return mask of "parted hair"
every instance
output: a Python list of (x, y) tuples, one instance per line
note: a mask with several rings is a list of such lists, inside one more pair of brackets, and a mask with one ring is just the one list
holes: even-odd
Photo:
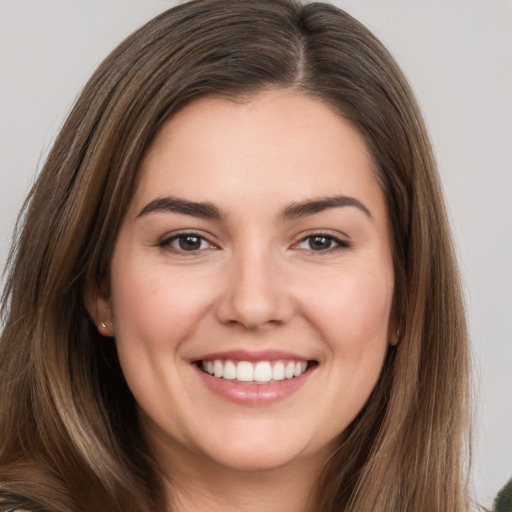
[(399, 326), (399, 343), (389, 348), (378, 383), (363, 409), (349, 426), (318, 479), (314, 504), (318, 512), (466, 512), (469, 507), (467, 484), (469, 457), (468, 383), (469, 355), (462, 294), (436, 166), (422, 116), (405, 78), (388, 51), (365, 27), (339, 8), (323, 3), (303, 3), (293, 0), (193, 0), (163, 12), (121, 43), (96, 70), (72, 108), (26, 201), (20, 217), (8, 263), (2, 305), (2, 331), (0, 341), (0, 498), (0, 510), (17, 506), (53, 512), (146, 512), (166, 509), (161, 471), (146, 445), (137, 422), (136, 405), (121, 372), (114, 341), (100, 336), (84, 305), (84, 290), (106, 279), (118, 230), (136, 185), (139, 163), (160, 126), (184, 105), (204, 95), (242, 99), (272, 88), (289, 88), (324, 102), (361, 132), (374, 160), (375, 174), (385, 197), (390, 227), (395, 277), (394, 313)]

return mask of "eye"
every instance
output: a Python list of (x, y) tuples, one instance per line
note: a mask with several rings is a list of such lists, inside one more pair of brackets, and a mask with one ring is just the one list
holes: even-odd
[(315, 235), (310, 235), (304, 238), (295, 245), (294, 248), (313, 251), (316, 252), (331, 252), (335, 250), (349, 247), (348, 243), (330, 235), (322, 234), (313, 234)]
[(176, 253), (192, 252), (191, 253), (207, 249), (214, 249), (217, 247), (211, 243), (204, 237), (195, 233), (180, 233), (164, 240), (158, 244), (162, 247)]

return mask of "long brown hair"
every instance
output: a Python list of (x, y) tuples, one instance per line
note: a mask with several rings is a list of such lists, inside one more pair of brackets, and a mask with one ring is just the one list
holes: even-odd
[(344, 441), (326, 464), (317, 486), (316, 510), (323, 512), (390, 511), (462, 512), (467, 510), (468, 420), (468, 347), (461, 291), (437, 171), (422, 118), (405, 78), (388, 52), (369, 31), (343, 11), (325, 3), (301, 4), (292, 0), (194, 0), (164, 12), (126, 39), (100, 66), (85, 87), (65, 123), (26, 202), (10, 257), (2, 308), (4, 326), (0, 341), (0, 496), (38, 510), (65, 511), (145, 511), (166, 509), (158, 470), (138, 430), (134, 401), (121, 374), (114, 343), (100, 336), (84, 307), (84, 289), (106, 277), (118, 229), (132, 195), (142, 155), (163, 122), (183, 105), (202, 95), (248, 96), (269, 88), (291, 88), (322, 100), (361, 131), (374, 158), (377, 177), (385, 195), (391, 228), (395, 275), (394, 309), (399, 323), (399, 344), (389, 349), (379, 381), (365, 407), (344, 434)]

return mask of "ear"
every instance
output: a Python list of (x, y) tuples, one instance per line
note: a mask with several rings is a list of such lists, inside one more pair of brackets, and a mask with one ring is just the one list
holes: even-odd
[(394, 346), (398, 344), (400, 337), (400, 332), (398, 328), (394, 329), (390, 329), (390, 332), (388, 337), (389, 341), (389, 345)]
[(391, 312), (389, 320), (388, 335), (389, 345), (395, 346), (399, 343), (400, 337), (400, 324), (401, 314), (400, 309), (397, 305), (398, 301), (395, 291), (395, 295), (393, 301)]
[(94, 285), (90, 283), (86, 287), (84, 299), (86, 308), (99, 333), (103, 336), (111, 337), (114, 336), (114, 332), (112, 308), (110, 293), (110, 288), (105, 278), (104, 280), (98, 284)]

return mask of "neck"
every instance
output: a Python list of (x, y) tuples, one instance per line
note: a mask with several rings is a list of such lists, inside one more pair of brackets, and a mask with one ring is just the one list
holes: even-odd
[(286, 509), (296, 512), (313, 512), (312, 500), (319, 469), (312, 464), (302, 462), (277, 468), (261, 470), (241, 470), (224, 467), (210, 461), (202, 461), (198, 464), (178, 464), (174, 459), (167, 483), (167, 490), (171, 512), (262, 512), (281, 512)]

